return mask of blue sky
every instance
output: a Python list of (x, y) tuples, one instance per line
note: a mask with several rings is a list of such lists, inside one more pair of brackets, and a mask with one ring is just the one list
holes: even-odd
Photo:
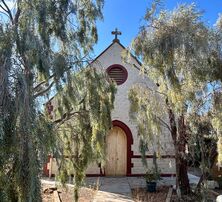
[[(105, 49), (112, 41), (114, 37), (111, 35), (111, 31), (117, 27), (123, 34), (119, 37), (121, 43), (125, 46), (128, 46), (132, 40), (137, 34), (139, 30), (140, 25), (142, 25), (142, 20), (145, 13), (147, 7), (151, 5), (151, 0), (105, 0), (105, 4), (103, 12), (104, 16), (104, 20), (99, 22), (98, 23), (98, 31), (99, 39), (97, 44), (94, 48), (94, 54), (97, 55)], [(211, 26), (215, 23), (219, 13), (222, 13), (222, 0), (165, 0), (164, 5), (166, 9), (172, 9), (181, 3), (190, 3), (194, 2), (200, 10), (204, 10), (204, 19), (207, 24)]]

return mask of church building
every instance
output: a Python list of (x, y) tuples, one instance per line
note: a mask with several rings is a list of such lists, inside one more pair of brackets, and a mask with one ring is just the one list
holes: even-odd
[[(111, 44), (99, 55), (94, 60), (91, 65), (96, 68), (103, 68), (113, 80), (115, 80), (117, 84), (117, 91), (115, 99), (114, 108), (112, 112), (112, 123), (113, 127), (109, 132), (106, 139), (107, 143), (106, 151), (107, 155), (107, 162), (104, 168), (97, 164), (91, 165), (87, 170), (87, 176), (140, 176), (144, 175), (146, 171), (142, 163), (139, 148), (139, 137), (138, 137), (136, 124), (129, 118), (129, 111), (130, 103), (128, 99), (128, 94), (131, 87), (137, 83), (148, 86), (151, 88), (156, 88), (155, 84), (148, 78), (140, 74), (141, 62), (136, 57), (131, 54), (129, 62), (125, 63), (122, 58), (122, 52), (126, 49), (119, 41), (118, 37), (121, 33), (116, 29), (113, 33), (115, 37)], [(160, 135), (162, 149), (157, 161), (158, 166), (161, 172), (161, 177), (170, 177), (175, 176), (175, 161), (174, 148), (170, 134), (167, 130)], [(50, 176), (55, 174), (56, 170), (56, 161), (50, 158), (45, 170)], [(146, 156), (149, 168), (153, 167), (153, 151), (149, 151)]]

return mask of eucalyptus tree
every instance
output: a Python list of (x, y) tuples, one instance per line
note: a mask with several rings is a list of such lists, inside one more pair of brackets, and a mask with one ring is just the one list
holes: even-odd
[(172, 11), (160, 10), (158, 13), (156, 7), (159, 1), (155, 1), (154, 5), (151, 10), (148, 10), (145, 16), (145, 24), (141, 29), (138, 35), (132, 43), (136, 55), (140, 57), (143, 62), (142, 71), (156, 83), (156, 87), (151, 89), (141, 85), (134, 86), (130, 91), (129, 96), (131, 103), (131, 116), (137, 123), (139, 131), (138, 133), (145, 144), (141, 144), (146, 151), (147, 144), (157, 135), (161, 135), (164, 127), (168, 130), (172, 138), (175, 150), (176, 172), (176, 181), (178, 194), (188, 194), (190, 191), (189, 181), (187, 171), (187, 160), (186, 145), (191, 134), (187, 130), (190, 126), (188, 120), (190, 113), (202, 114), (207, 111), (204, 107), (209, 109), (209, 104), (203, 102), (203, 95), (207, 92), (208, 84), (216, 80), (221, 66), (220, 48), (217, 46), (220, 44), (215, 31), (207, 26), (202, 19), (202, 13), (196, 9), (195, 4), (187, 5), (181, 5)]
[[(75, 178), (76, 185), (81, 181), (86, 165), (91, 161), (91, 152), (95, 152), (94, 159), (102, 158), (103, 146), (103, 133), (110, 125), (110, 116), (115, 88), (110, 84), (104, 75), (89, 67), (87, 71), (79, 71), (81, 67), (86, 65), (89, 60), (89, 54), (97, 40), (96, 19), (102, 19), (103, 0), (60, 0), (56, 1), (44, 0), (20, 0), (10, 1), (0, 0), (0, 7), (0, 121), (0, 198), (4, 201), (41, 201), (40, 182), (40, 176), (42, 164), (48, 153), (56, 151), (56, 147), (59, 147), (58, 140), (56, 135), (59, 123), (72, 117), (71, 109), (76, 110), (76, 114), (85, 114), (75, 118), (74, 123), (78, 139), (65, 137), (68, 142), (78, 141), (80, 148), (77, 155), (79, 159)], [(45, 115), (42, 105), (45, 100), (55, 94), (62, 95), (58, 106), (61, 118), (56, 122)], [(66, 94), (62, 93), (65, 89)]]

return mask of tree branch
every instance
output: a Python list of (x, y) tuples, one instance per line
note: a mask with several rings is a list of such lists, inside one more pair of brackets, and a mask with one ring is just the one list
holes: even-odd
[(17, 11), (15, 15), (14, 21), (13, 22), (14, 24), (18, 24), (18, 20), (21, 12), (20, 8), (18, 7)]
[(85, 112), (89, 112), (86, 110), (82, 111), (84, 110), (80, 111), (77, 111), (68, 113), (67, 111), (66, 113), (62, 115), (62, 117), (54, 121), (53, 122), (53, 123), (61, 125), (66, 121), (69, 119), (73, 118), (71, 117), (77, 114), (79, 114), (77, 115), (81, 114)]
[(47, 81), (48, 83), (48, 79), (49, 80), (55, 76), (54, 74), (50, 76), (49, 77), (49, 78), (37, 84), (33, 89), (35, 91), (42, 85), (46, 83)]
[(171, 128), (169, 126), (164, 120), (159, 117), (155, 117), (168, 129), (171, 133)]
[(2, 9), (7, 12), (10, 18), (11, 22), (13, 22), (13, 17), (11, 12), (8, 6), (5, 2), (5, 0), (1, 0), (4, 5), (6, 8), (5, 10), (2, 5), (1, 7)]
[[(48, 80), (53, 79), (51, 78), (55, 77), (55, 74), (53, 74), (48, 77), (48, 78), (43, 81), (42, 81), (36, 85), (33, 89), (35, 91), (42, 85), (48, 82)], [(65, 72), (72, 68), (72, 65), (85, 62), (89, 62), (91, 60), (81, 60), (73, 62), (66, 70), (63, 71)], [(83, 59), (87, 56), (85, 56), (81, 59)]]
[[(7, 13), (8, 13), (6, 9), (1, 5), (0, 4), (0, 8), (1, 8)], [(4, 11), (3, 13), (5, 14)], [(8, 14), (7, 16), (9, 17)]]
[(66, 113), (62, 115), (62, 117), (52, 122), (55, 123), (61, 123), (61, 124), (68, 120), (69, 117), (70, 119), (73, 115), (78, 114), (80, 114), (80, 112), (78, 111), (70, 113), (66, 112)]
[(167, 94), (164, 93), (157, 90), (150, 88), (146, 83), (146, 88), (150, 90), (151, 91), (155, 92), (161, 95), (165, 95), (163, 96), (168, 97)]
[(41, 91), (35, 94), (34, 97), (35, 98), (39, 96), (41, 96), (45, 93), (50, 90), (50, 88), (54, 85), (54, 81), (52, 81), (50, 85), (48, 87)]

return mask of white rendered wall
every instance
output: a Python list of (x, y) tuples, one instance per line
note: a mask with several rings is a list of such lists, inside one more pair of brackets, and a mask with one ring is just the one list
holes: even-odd
[[(130, 169), (132, 174), (141, 174), (145, 173), (145, 169), (139, 157), (141, 155), (139, 151), (139, 139), (137, 134), (137, 130), (136, 126), (129, 117), (129, 108), (130, 104), (128, 98), (128, 94), (131, 87), (135, 84), (141, 84), (147, 86), (150, 88), (156, 88), (155, 84), (151, 80), (144, 76), (140, 74), (138, 68), (140, 68), (140, 65), (134, 57), (131, 57), (129, 63), (124, 63), (121, 57), (122, 53), (125, 49), (118, 43), (113, 43), (110, 47), (99, 56), (92, 64), (92, 66), (105, 71), (110, 66), (114, 64), (119, 64), (125, 67), (128, 73), (128, 77), (126, 81), (122, 84), (117, 87), (117, 93), (115, 98), (114, 109), (112, 112), (112, 120), (117, 120), (122, 122), (128, 126), (133, 136), (133, 144), (131, 147), (131, 151), (133, 151), (133, 155), (138, 157), (132, 157), (131, 162), (134, 166)], [(171, 157), (166, 157), (167, 156), (174, 156), (174, 148), (171, 137), (168, 130), (164, 129), (160, 137), (161, 146), (160, 155), (165, 157), (157, 160), (161, 173), (168, 174), (175, 174), (175, 159)], [(92, 164), (87, 170), (86, 174), (96, 175), (100, 175), (100, 169), (97, 164)], [(56, 174), (57, 166), (53, 159), (48, 165), (48, 169), (50, 166), (52, 169), (52, 174)], [(153, 150), (157, 150), (154, 145), (150, 145), (150, 150), (146, 155), (153, 155)], [(152, 166), (152, 158), (147, 158), (149, 168), (153, 167)], [(102, 169), (103, 173), (105, 171)]]
[[(125, 83), (121, 85), (117, 86), (118, 90), (115, 98), (114, 109), (112, 113), (112, 119), (121, 121), (127, 125), (130, 129), (133, 135), (134, 140), (134, 144), (132, 148), (135, 155), (140, 155), (138, 148), (139, 144), (137, 136), (137, 132), (136, 125), (130, 120), (129, 115), (129, 106), (130, 104), (128, 98), (128, 94), (130, 89), (133, 85), (138, 83), (149, 86), (151, 88), (155, 88), (154, 83), (146, 77), (140, 74), (139, 70), (133, 66), (134, 63), (137, 67), (141, 67), (136, 60), (131, 56), (131, 64), (127, 63), (127, 64), (124, 63), (121, 57), (123, 49), (118, 43), (114, 43), (111, 47), (100, 56), (93, 64), (94, 67), (107, 69), (110, 66), (114, 64), (119, 64), (125, 67), (128, 73), (128, 77)], [(174, 152), (171, 139), (167, 130), (165, 130), (164, 134), (161, 134), (163, 143), (163, 147), (165, 147), (168, 155), (173, 155)]]
[[(119, 85), (117, 89), (117, 93), (115, 98), (114, 109), (112, 113), (112, 120), (118, 120), (126, 124), (130, 129), (132, 133), (133, 137), (133, 144), (131, 149), (134, 155), (140, 155), (139, 148), (139, 139), (137, 135), (137, 129), (135, 124), (130, 120), (129, 115), (129, 108), (130, 104), (128, 98), (128, 94), (131, 87), (135, 84), (139, 83), (146, 86), (149, 86), (149, 88), (156, 88), (155, 84), (151, 80), (144, 76), (140, 74), (139, 70), (134, 66), (141, 67), (138, 63), (135, 58), (131, 57), (131, 61), (128, 63), (124, 63), (121, 57), (122, 53), (124, 49), (119, 43), (114, 43), (93, 62), (92, 66), (99, 68), (103, 68), (105, 72), (105, 70), (110, 66), (114, 64), (119, 64), (125, 67), (128, 73), (128, 77), (124, 84)], [(170, 135), (168, 131), (164, 129), (164, 131), (160, 138), (162, 150), (161, 148), (161, 155), (174, 155), (174, 149)], [(161, 169), (162, 173), (175, 173), (175, 160), (172, 158), (164, 158), (158, 160), (158, 164)], [(132, 169), (132, 174), (139, 174), (144, 173), (144, 168), (141, 162), (141, 158), (132, 158), (132, 162), (134, 166)], [(149, 153), (147, 154), (152, 155), (155, 148), (151, 148)], [(148, 164), (152, 166), (152, 159), (148, 159)]]

